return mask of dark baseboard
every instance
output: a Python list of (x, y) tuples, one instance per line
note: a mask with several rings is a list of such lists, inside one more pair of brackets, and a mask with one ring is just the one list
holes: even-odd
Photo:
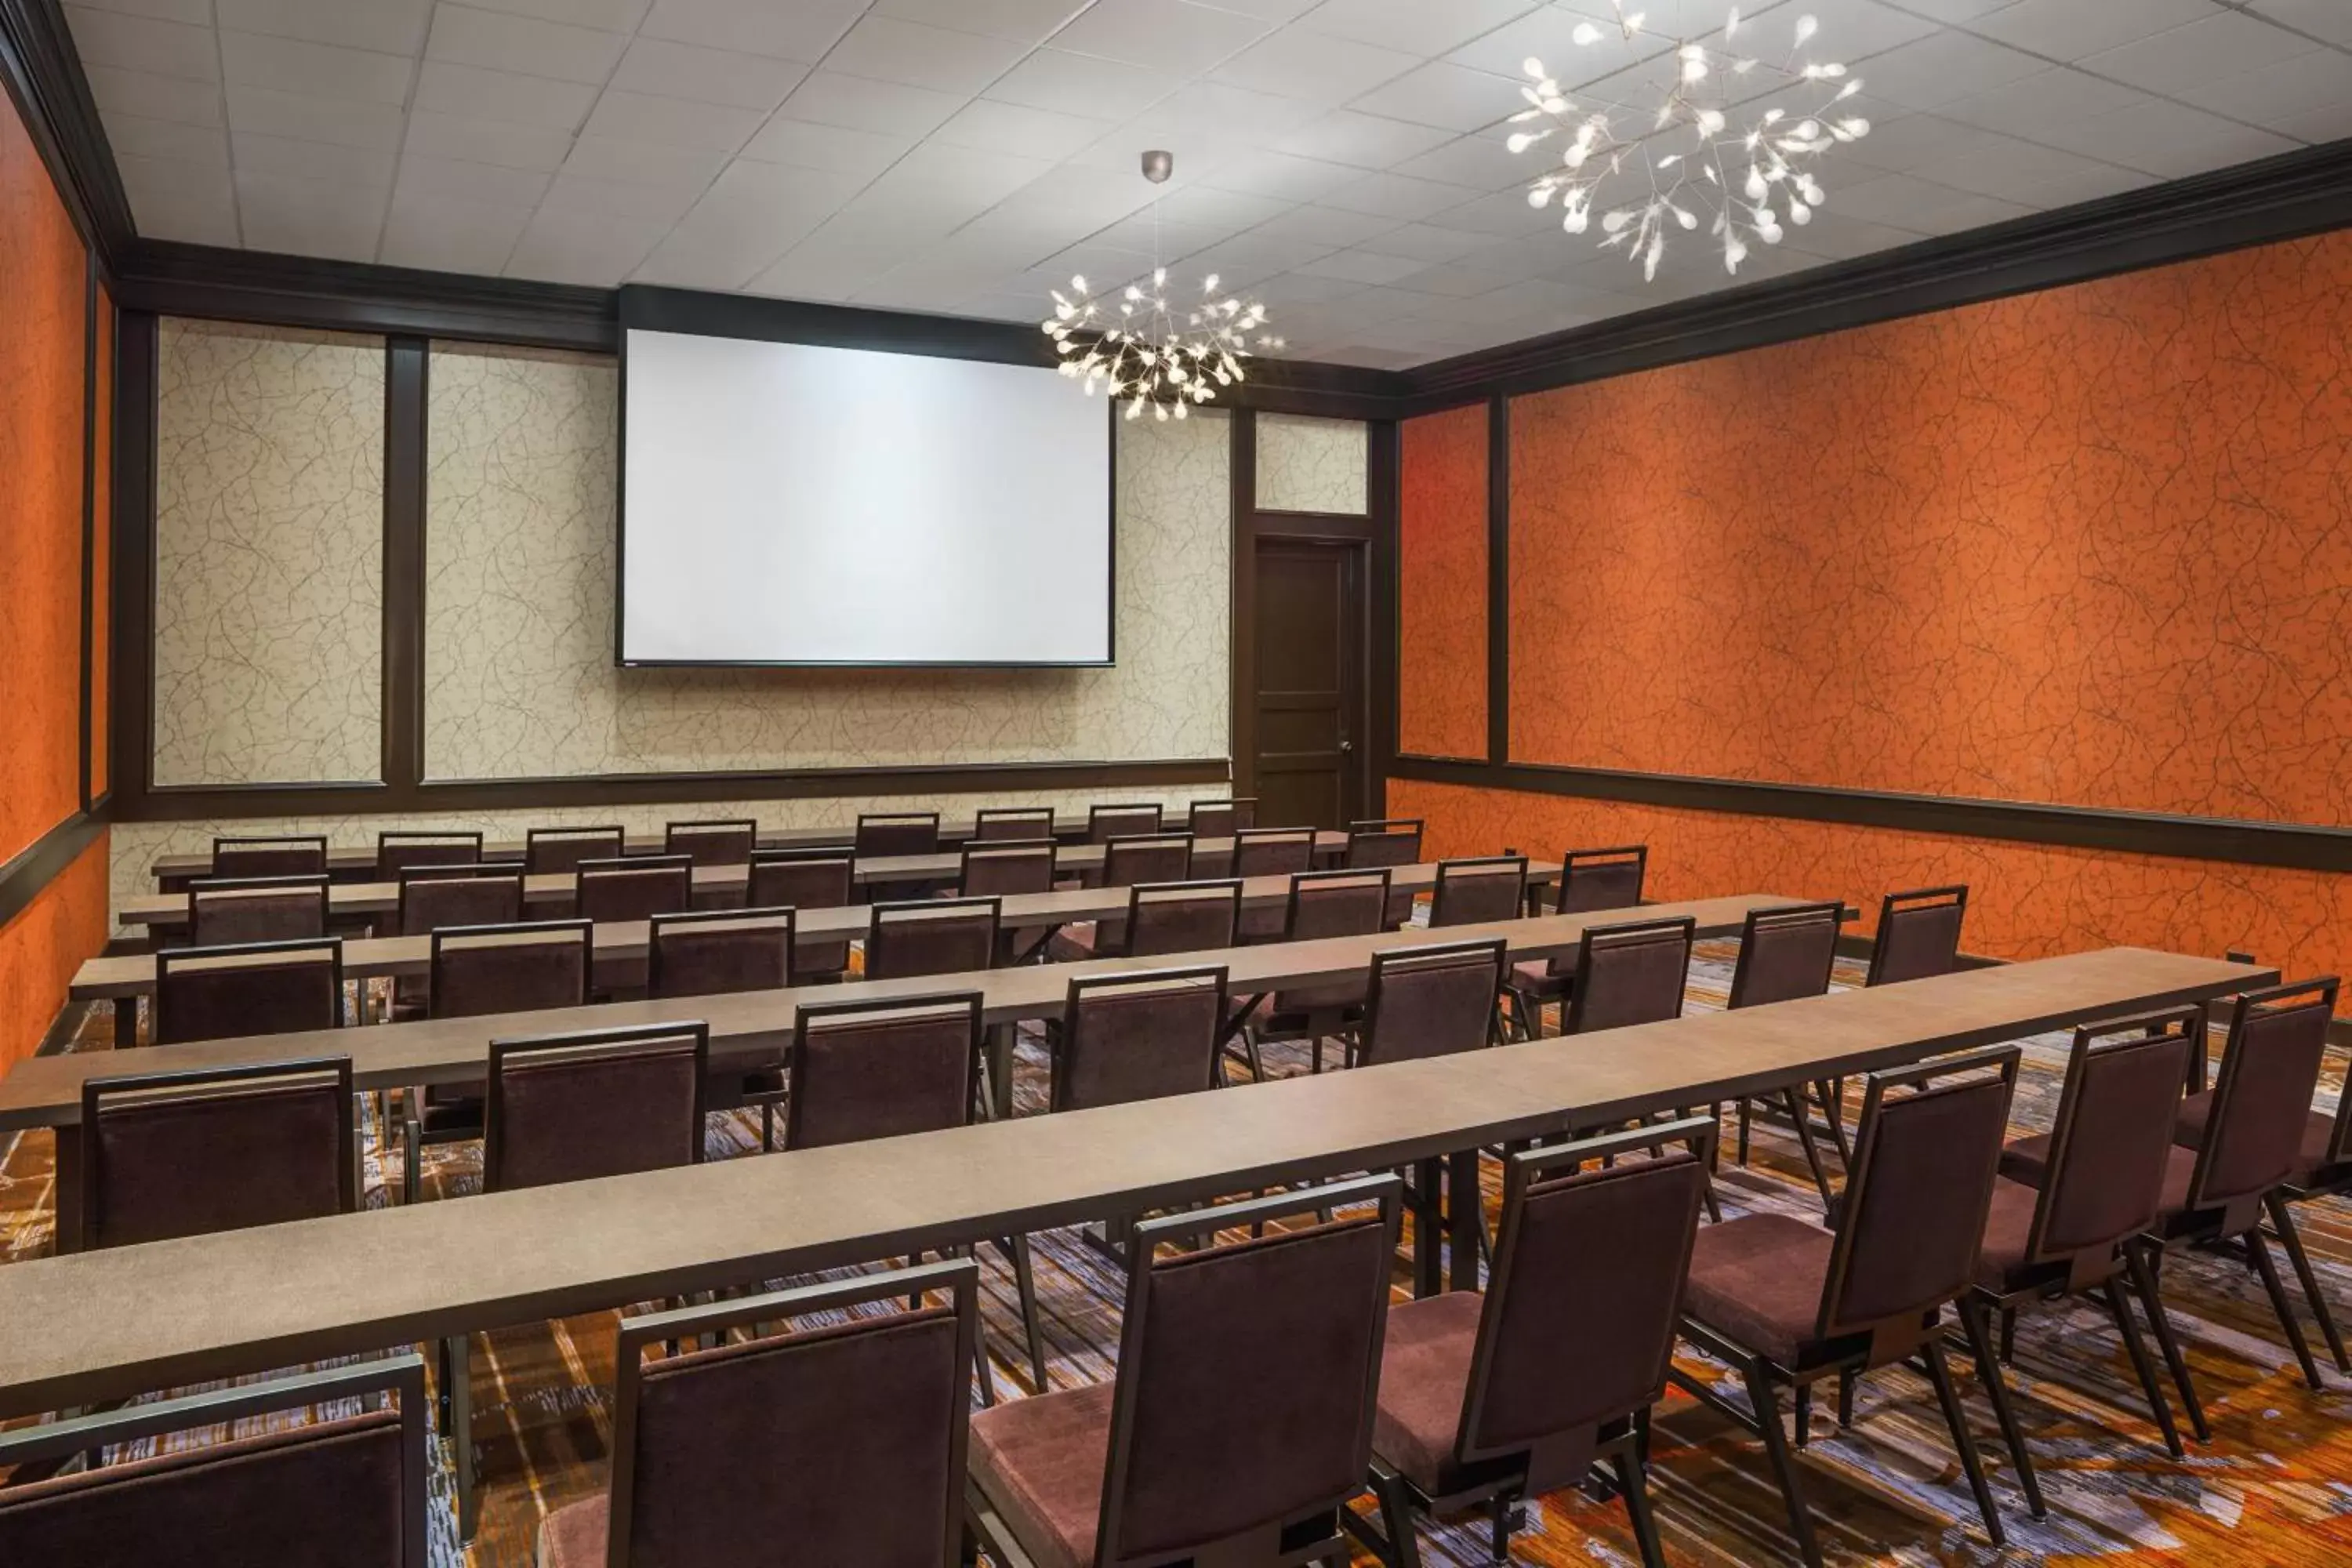
[(103, 832), (108, 823), (105, 816), (79, 811), (0, 867), (0, 925), (17, 916)]

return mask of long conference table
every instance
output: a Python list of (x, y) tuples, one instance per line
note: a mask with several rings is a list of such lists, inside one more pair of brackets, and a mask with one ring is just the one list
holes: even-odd
[[(316, 1361), (1216, 1197), (1272, 1184), (1413, 1163), (1673, 1106), (1717, 1101), (1818, 1078), (1859, 1073), (2153, 1006), (2206, 1000), (2277, 980), (2269, 967), (2119, 947), (1611, 1031), (1083, 1111), (1026, 1117), (925, 1134), (444, 1201), (17, 1263), (0, 1272), (0, 1419)], [(12, 1126), (38, 1124), (20, 1089), (6, 1114)], [(42, 1072), (42, 1099), (54, 1104), (58, 1076)]]

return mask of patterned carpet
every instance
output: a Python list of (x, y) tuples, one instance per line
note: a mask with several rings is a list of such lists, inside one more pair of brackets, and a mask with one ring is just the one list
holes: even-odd
[[(1901, 1368), (1876, 1373), (1863, 1385), (1851, 1431), (1818, 1408), (1803, 1470), (1825, 1552), (1833, 1562), (1921, 1564), (2161, 1562), (2284, 1564), (2352, 1563), (2352, 1380), (2333, 1373), (2324, 1394), (2304, 1388), (2256, 1281), (2239, 1264), (2192, 1255), (2167, 1268), (2167, 1292), (2214, 1426), (2179, 1464), (2165, 1456), (2108, 1319), (2086, 1305), (2048, 1310), (2021, 1321), (2012, 1384), (2051, 1512), (2046, 1522), (2025, 1519), (1989, 1407), (1960, 1359), (1969, 1415), (2004, 1509), (2010, 1551), (1989, 1549), (1927, 1381)], [(447, 1469), (434, 1484), (434, 1568), (522, 1568), (541, 1514), (604, 1485), (614, 1315), (599, 1315), (499, 1331), (475, 1341), (475, 1441), (486, 1486), (481, 1531), (469, 1552), (457, 1543)], [(1726, 1564), (1794, 1561), (1785, 1515), (1758, 1441), (1678, 1394), (1659, 1409), (1653, 1485), (1667, 1554), (1675, 1563)], [(1034, 1252), (1054, 1387), (1112, 1377), (1123, 1274), (1069, 1231), (1038, 1236)], [(1544, 1499), (1513, 1544), (1515, 1562), (1549, 1565), (1638, 1563), (1622, 1508), (1568, 1493)], [(1769, 1210), (1818, 1218), (1819, 1205), (1791, 1137), (1759, 1119), (1750, 1166), (1726, 1164), (1717, 1185), (1727, 1215)], [(0, 1161), (0, 1259), (46, 1253), (52, 1213), (49, 1139), (16, 1138)], [(1024, 1393), (1028, 1379), (1009, 1266), (986, 1252), (984, 1314), (1002, 1394)], [(2301, 1212), (2306, 1237), (2340, 1319), (2352, 1317), (2352, 1205), (2326, 1202)], [(2064, 1037), (2031, 1040), (2013, 1120), (2017, 1133), (2046, 1130), (2063, 1074)], [(1465, 1568), (1488, 1562), (1482, 1523), (1472, 1520), (1424, 1526), (1422, 1551), (1431, 1568)], [(463, 1144), (430, 1152), (425, 1180), (433, 1198), (460, 1197), (479, 1184), (477, 1151)], [(1723, 1005), (1737, 944), (1703, 943), (1688, 996), (1693, 1011)], [(757, 1148), (758, 1122), (749, 1115), (712, 1119), (710, 1157), (747, 1156)], [(1047, 1095), (1044, 1055), (1024, 1043), (1015, 1089), (1022, 1111), (1042, 1111)], [(369, 1128), (369, 1205), (383, 1205), (398, 1163)], [(1306, 1071), (1303, 1050), (1270, 1047), (1269, 1071)], [(85, 1024), (77, 1048), (104, 1049), (101, 1020)], [(1723, 1368), (1685, 1357), (1694, 1373), (1721, 1378)], [(1499, 1202), (1498, 1172), (1488, 1163), (1489, 1203)], [(1859, 983), (1859, 970), (1841, 966), (1840, 984)]]

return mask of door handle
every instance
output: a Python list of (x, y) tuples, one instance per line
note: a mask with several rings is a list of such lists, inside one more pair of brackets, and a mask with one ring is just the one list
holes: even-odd
[(1339, 749), (1342, 754), (1351, 754), (1353, 748), (1351, 740), (1342, 738), (1339, 743)]

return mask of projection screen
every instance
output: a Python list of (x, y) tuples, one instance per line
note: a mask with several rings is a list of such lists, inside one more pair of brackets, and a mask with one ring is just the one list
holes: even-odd
[(1114, 584), (1110, 429), (1105, 405), (1047, 368), (629, 328), (625, 338), (619, 660), (622, 664), (1083, 666), (1112, 662)]

